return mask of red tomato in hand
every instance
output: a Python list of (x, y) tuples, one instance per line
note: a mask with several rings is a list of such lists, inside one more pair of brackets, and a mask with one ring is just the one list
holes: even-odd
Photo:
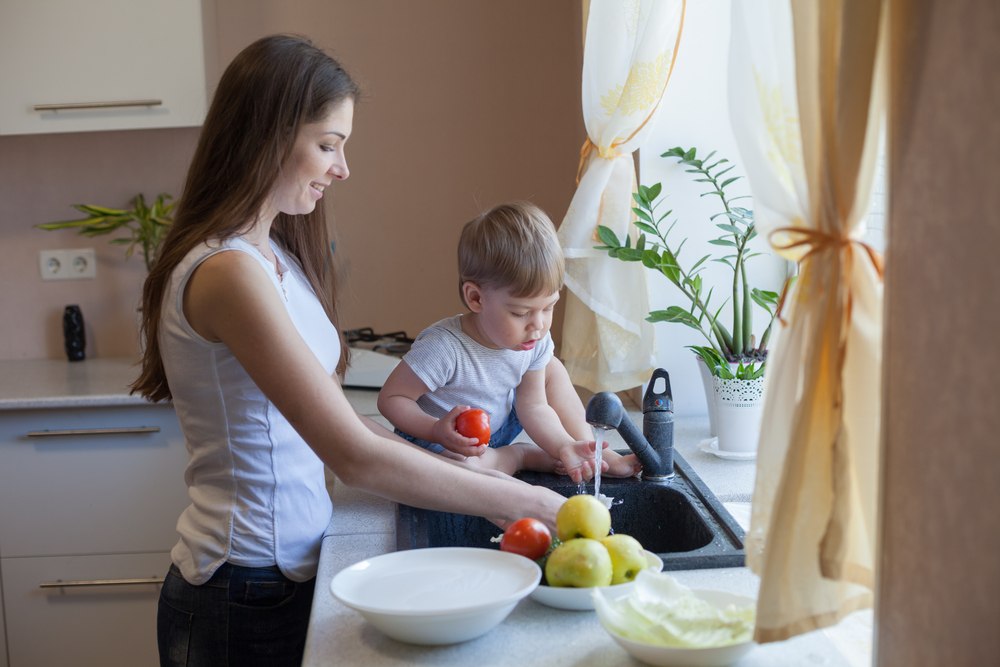
[(523, 518), (514, 522), (507, 528), (502, 537), (500, 545), (501, 550), (522, 555), (534, 560), (541, 558), (547, 553), (552, 541), (551, 533), (545, 524), (535, 518)]
[(479, 445), (488, 445), (490, 440), (490, 421), (489, 414), (480, 409), (470, 409), (458, 415), (456, 419), (456, 430), (463, 436), (477, 439)]

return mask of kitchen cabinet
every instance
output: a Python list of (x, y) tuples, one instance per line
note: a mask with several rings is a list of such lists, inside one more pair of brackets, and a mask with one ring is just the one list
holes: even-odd
[(206, 107), (206, 84), (201, 2), (197, 0), (3, 0), (0, 8), (0, 134), (27, 134), (193, 126), (201, 125)]
[(138, 404), (0, 410), (0, 587), (6, 627), (6, 654), (0, 652), (0, 667), (30, 667), (35, 665), (134, 666), (157, 665), (155, 623), (159, 584), (169, 565), (169, 551), (176, 541), (175, 522), (188, 501), (183, 477), (187, 454), (176, 416), (169, 405)]

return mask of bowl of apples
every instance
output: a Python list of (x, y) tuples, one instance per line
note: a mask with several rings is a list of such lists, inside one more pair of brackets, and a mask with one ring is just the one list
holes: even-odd
[(664, 565), (659, 556), (647, 550), (632, 536), (611, 533), (611, 515), (606, 505), (592, 495), (580, 494), (569, 498), (559, 510), (556, 520), (556, 540), (543, 524), (533, 519), (523, 519), (509, 526), (501, 539), (501, 549), (524, 555), (537, 561), (544, 571), (544, 580), (531, 592), (530, 597), (537, 602), (556, 609), (583, 611), (594, 609), (593, 590), (599, 588), (611, 595), (620, 596), (629, 592), (638, 573), (645, 570), (660, 571)]

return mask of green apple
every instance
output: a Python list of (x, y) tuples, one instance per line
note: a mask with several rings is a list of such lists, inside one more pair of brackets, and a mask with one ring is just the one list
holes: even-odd
[(644, 549), (637, 539), (629, 535), (623, 534), (613, 534), (602, 538), (601, 542), (606, 548), (609, 553), (612, 564), (612, 584), (619, 584), (633, 581), (639, 572), (648, 565)]
[(545, 568), (547, 584), (554, 587), (584, 587), (607, 586), (612, 582), (612, 562), (609, 552), (600, 541), (588, 538), (575, 538), (563, 542), (549, 554)]
[(580, 494), (571, 497), (565, 501), (558, 511), (556, 519), (557, 537), (563, 541), (582, 537), (598, 540), (608, 535), (611, 528), (611, 517), (608, 508), (594, 496), (585, 494)]

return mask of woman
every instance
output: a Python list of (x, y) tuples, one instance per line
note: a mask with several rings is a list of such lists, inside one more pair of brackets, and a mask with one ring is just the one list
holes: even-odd
[(141, 372), (132, 389), (152, 400), (172, 399), (191, 454), (185, 477), (191, 502), (178, 521), (180, 540), (171, 552), (172, 564), (161, 592), (158, 620), (160, 657), (163, 665), (300, 665), (321, 539), (333, 511), (324, 486), (324, 462), (343, 482), (410, 505), (491, 517), (500, 525), (530, 515), (552, 524), (562, 496), (503, 476), (480, 473), (417, 449), (352, 411), (335, 375), (345, 367), (345, 349), (337, 325), (327, 229), (319, 202), (330, 186), (349, 177), (344, 148), (351, 134), (357, 86), (334, 60), (302, 38), (275, 35), (255, 42), (238, 55), (224, 73), (208, 112), (171, 230), (144, 287), (142, 332), (145, 344)]

